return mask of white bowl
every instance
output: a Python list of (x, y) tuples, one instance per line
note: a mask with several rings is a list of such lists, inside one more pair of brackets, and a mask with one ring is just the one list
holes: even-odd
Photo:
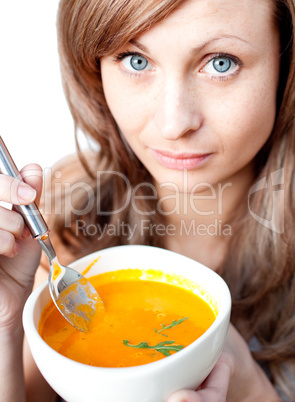
[(164, 402), (170, 394), (177, 390), (184, 389), (194, 389), (200, 385), (210, 372), (215, 364), (221, 352), (227, 333), (230, 315), (231, 303), (230, 293), (226, 284), (220, 276), (210, 269), (191, 259), (167, 250), (146, 246), (120, 246), (96, 252), (77, 261), (70, 266), (81, 272), (97, 257), (101, 256), (97, 264), (93, 266), (88, 276), (108, 271), (130, 268), (153, 269), (176, 274), (183, 276), (197, 283), (209, 293), (216, 303), (218, 313), (216, 319), (208, 330), (198, 339), (182, 350), (170, 356), (155, 362), (135, 367), (117, 368), (106, 368), (89, 366), (72, 360), (61, 355), (45, 343), (38, 333), (38, 324), (43, 310), (50, 299), (47, 283), (43, 284), (30, 295), (25, 306), (23, 314), (23, 324), (30, 348), (36, 363), (41, 373), (54, 390), (63, 398), (69, 402)]

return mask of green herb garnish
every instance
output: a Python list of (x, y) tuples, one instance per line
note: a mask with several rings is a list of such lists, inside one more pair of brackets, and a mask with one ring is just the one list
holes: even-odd
[[(169, 325), (168, 326), (164, 326), (164, 324), (161, 324), (161, 328), (162, 327), (160, 330), (154, 329), (156, 333), (160, 334), (163, 331), (171, 328), (176, 326), (177, 325), (178, 325), (190, 317), (186, 317), (184, 318), (183, 318), (177, 321), (175, 320)], [(160, 335), (166, 336), (168, 335), (162, 334)]]
[(175, 341), (174, 340), (161, 342), (154, 346), (149, 346), (147, 342), (141, 342), (137, 345), (134, 345), (130, 344), (128, 340), (123, 340), (124, 345), (135, 348), (142, 349), (153, 349), (161, 353), (165, 356), (169, 356), (171, 351), (173, 351), (177, 352), (184, 348), (184, 346), (182, 345), (173, 345)]

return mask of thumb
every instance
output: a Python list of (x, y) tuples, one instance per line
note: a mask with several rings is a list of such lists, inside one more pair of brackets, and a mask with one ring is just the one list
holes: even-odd
[(42, 190), (43, 180), (43, 172), (41, 166), (37, 164), (32, 163), (25, 166), (20, 172), (22, 177), (24, 181), (25, 182), (36, 190), (37, 194), (35, 201), (38, 204), (40, 200)]

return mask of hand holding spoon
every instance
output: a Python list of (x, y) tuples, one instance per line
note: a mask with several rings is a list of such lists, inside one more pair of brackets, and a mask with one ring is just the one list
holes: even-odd
[[(50, 265), (50, 270), (48, 279), (50, 294), (56, 306), (63, 316), (75, 327), (81, 331), (86, 332), (91, 318), (98, 309), (103, 309), (104, 307), (102, 300), (94, 288), (86, 278), (76, 271), (59, 263), (55, 252), (49, 237), (49, 229), (36, 204), (32, 203), (28, 205), (15, 205), (16, 210), (21, 214), (33, 238), (37, 240), (48, 258)], [(2, 172), (12, 177), (23, 180), (3, 140), (0, 135), (0, 166)]]

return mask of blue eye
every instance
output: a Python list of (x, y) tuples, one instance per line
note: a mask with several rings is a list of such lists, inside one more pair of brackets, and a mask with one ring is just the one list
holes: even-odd
[(140, 71), (144, 70), (148, 64), (148, 63), (147, 59), (141, 56), (137, 55), (138, 56), (132, 56), (130, 59), (130, 64), (135, 70)]
[(213, 77), (228, 77), (238, 72), (242, 64), (240, 60), (234, 56), (232, 56), (225, 54), (218, 54), (210, 59), (206, 64), (201, 70), (201, 72), (209, 73)]
[(143, 56), (142, 56), (138, 54), (133, 54), (135, 55), (127, 55), (122, 58), (122, 63), (125, 68), (129, 71), (132, 72), (140, 72), (150, 70), (153, 68), (149, 61)]
[(226, 58), (218, 58), (213, 60), (213, 66), (216, 71), (220, 73), (224, 73), (228, 71), (230, 69), (232, 62), (232, 61)]

